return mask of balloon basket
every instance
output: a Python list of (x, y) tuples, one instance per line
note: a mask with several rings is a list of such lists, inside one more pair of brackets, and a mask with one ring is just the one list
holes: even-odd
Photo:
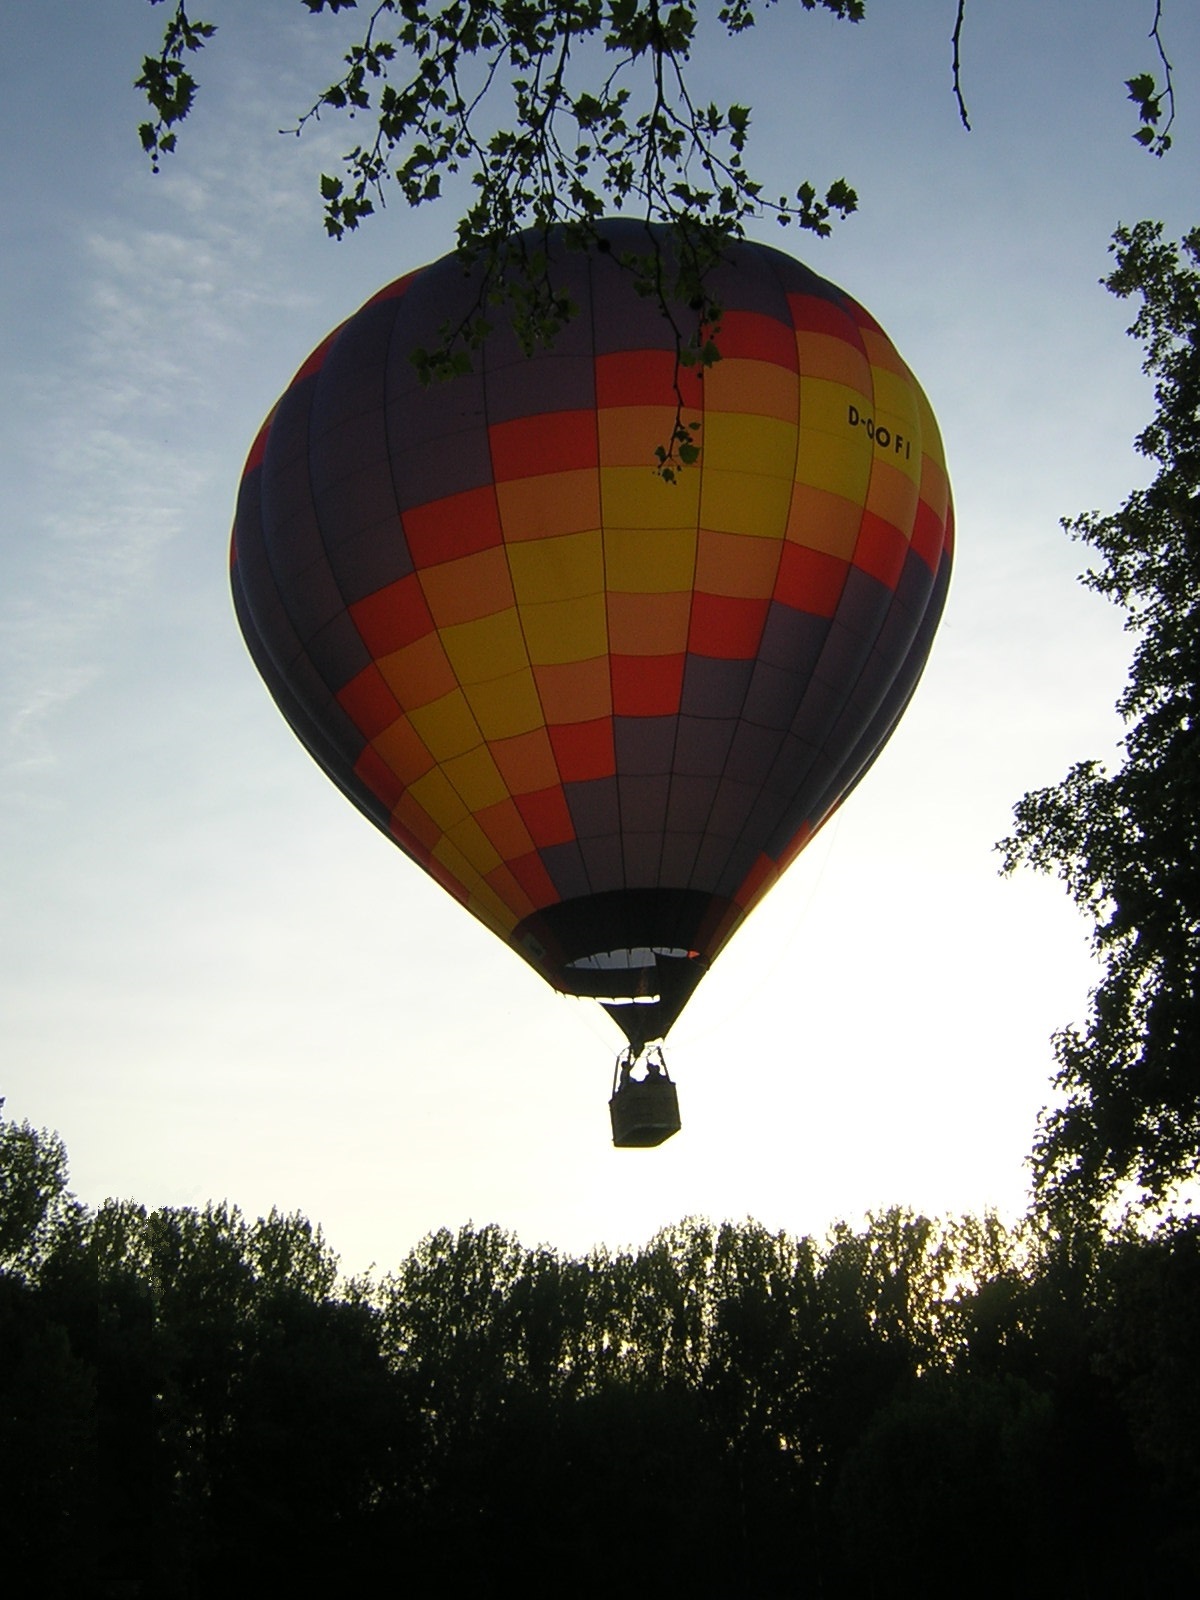
[(609, 1103), (613, 1146), (619, 1148), (645, 1148), (657, 1146), (681, 1129), (676, 1084), (664, 1078), (654, 1081), (630, 1082), (613, 1093)]

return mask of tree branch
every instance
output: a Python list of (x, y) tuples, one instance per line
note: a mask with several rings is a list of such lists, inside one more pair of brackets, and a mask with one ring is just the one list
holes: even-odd
[(961, 77), (960, 42), (967, 0), (957, 0), (956, 18), (952, 36), (952, 81), (954, 94), (962, 124), (967, 131), (972, 131), (962, 92)]

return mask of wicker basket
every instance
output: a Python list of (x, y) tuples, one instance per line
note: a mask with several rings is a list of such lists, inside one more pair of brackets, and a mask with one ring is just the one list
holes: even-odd
[(621, 1148), (651, 1147), (660, 1144), (679, 1130), (681, 1126), (675, 1083), (665, 1078), (631, 1082), (614, 1092), (609, 1103), (614, 1146)]

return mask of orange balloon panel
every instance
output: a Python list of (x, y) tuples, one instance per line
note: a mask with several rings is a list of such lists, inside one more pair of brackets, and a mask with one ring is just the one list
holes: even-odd
[[(410, 357), (471, 305), (474, 288), (454, 256), (396, 281), (349, 319), (302, 367), (254, 444), (242, 481), (233, 541), (233, 588), (242, 631), (274, 698), (311, 753), (362, 812), (559, 989), (606, 998), (635, 1046), (665, 1034), (722, 944), (877, 755), (916, 686), (942, 608), (950, 568), (952, 513), (941, 443), (927, 400), (884, 334), (856, 302), (779, 251), (746, 242), (732, 247), (712, 282), (723, 311), (719, 363), (703, 372), (677, 368), (672, 328), (655, 303), (639, 296), (618, 257), (647, 248), (643, 224), (603, 223), (607, 252), (551, 250), (551, 272), (580, 310), (550, 348), (527, 357), (507, 329), (489, 335), (466, 376), (424, 388)], [(655, 451), (676, 425), (676, 383), (702, 454), (670, 484), (655, 472)]]

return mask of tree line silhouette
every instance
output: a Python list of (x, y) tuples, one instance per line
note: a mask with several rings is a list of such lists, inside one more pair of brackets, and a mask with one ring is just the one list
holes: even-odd
[(433, 1233), (384, 1278), (344, 1280), (322, 1232), (299, 1214), (250, 1220), (229, 1205), (154, 1210), (114, 1200), (91, 1212), (69, 1196), (62, 1143), (25, 1125), (0, 1123), (5, 1184), (0, 1219), (0, 1492), (9, 1570), (37, 1575), (37, 1594), (168, 1597), (359, 1592), (371, 1583), (398, 1593), (735, 1594), (773, 1596), (1174, 1594), (1186, 1592), (1200, 1552), (1200, 1223), (1059, 1234), (1046, 1219), (1007, 1226), (993, 1215), (934, 1221), (897, 1207), (816, 1239), (688, 1218), (635, 1249), (571, 1257), (488, 1226)]

